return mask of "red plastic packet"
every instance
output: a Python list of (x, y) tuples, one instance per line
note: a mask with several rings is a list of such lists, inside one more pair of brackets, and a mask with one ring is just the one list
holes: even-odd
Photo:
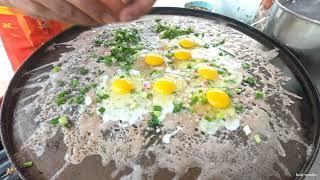
[(16, 71), (23, 62), (38, 48), (43, 44), (55, 36), (68, 27), (68, 25), (54, 21), (45, 21), (37, 19), (32, 18), (24, 15), (17, 10), (2, 6), (0, 6), (0, 36), (3, 42), (4, 47), (6, 51), (12, 66), (13, 70)]

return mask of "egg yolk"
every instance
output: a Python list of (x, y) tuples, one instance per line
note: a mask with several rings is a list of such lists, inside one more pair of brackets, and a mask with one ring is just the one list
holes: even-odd
[(112, 91), (118, 94), (122, 94), (120, 95), (126, 94), (132, 91), (134, 88), (130, 81), (129, 81), (125, 79), (117, 79), (112, 82)]
[(211, 105), (215, 108), (223, 109), (228, 107), (230, 103), (230, 98), (227, 93), (221, 90), (217, 89), (213, 89), (208, 91), (207, 90), (206, 96), (210, 105)]
[(176, 89), (176, 85), (175, 84), (172, 80), (168, 79), (165, 79), (164, 78), (156, 80), (153, 86), (154, 90), (158, 93), (164, 95), (169, 95), (173, 93)]
[(149, 54), (144, 57), (146, 58), (144, 58), (146, 63), (153, 66), (161, 65), (164, 61), (163, 57), (159, 55), (155, 54)]
[(177, 50), (176, 52), (175, 50), (174, 56), (176, 59), (181, 60), (190, 60), (192, 57), (191, 53), (189, 51), (185, 50)]
[(218, 78), (219, 74), (217, 70), (214, 68), (209, 66), (207, 67), (199, 67), (197, 71), (198, 75), (203, 78), (209, 80), (216, 80)]
[(197, 45), (198, 44), (193, 41), (189, 39), (182, 39), (179, 41), (179, 45), (184, 48), (191, 49), (196, 47)]

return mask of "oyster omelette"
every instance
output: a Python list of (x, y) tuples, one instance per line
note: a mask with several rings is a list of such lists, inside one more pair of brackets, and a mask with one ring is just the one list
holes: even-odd
[[(37, 161), (47, 152), (48, 144), (54, 139), (64, 143), (65, 149), (62, 168), (54, 170), (41, 169), (45, 178), (58, 179), (68, 179), (64, 175), (69, 166), (81, 164), (88, 157), (98, 154), (101, 159), (99, 165), (108, 169), (112, 166), (114, 170), (103, 179), (263, 179), (280, 179), (284, 177), (292, 177), (301, 166), (300, 162), (290, 167), (281, 160), (289, 153), (286, 144), (293, 142), (302, 155), (296, 158), (303, 163), (307, 159), (312, 148), (303, 138), (300, 125), (291, 110), (295, 105), (293, 99), (301, 98), (285, 90), (281, 85), (290, 79), (283, 76), (278, 68), (269, 62), (278, 56), (277, 49), (268, 49), (244, 34), (221, 23), (193, 17), (171, 16), (147, 16), (143, 19), (127, 24), (110, 25), (86, 30), (69, 42), (51, 45), (47, 51), (57, 50), (63, 46), (69, 48), (68, 52), (62, 54), (57, 61), (41, 68), (51, 68), (50, 72), (46, 72), (29, 79), (32, 87), (40, 87), (36, 93), (31, 95), (32, 100), (21, 104), (20, 111), (37, 112), (31, 119), (38, 124), (30, 136), (23, 137), (18, 158), (22, 154), (29, 154), (30, 159), (18, 159), (18, 161)], [(16, 119), (24, 119), (22, 113), (16, 112)], [(24, 129), (18, 123), (16, 128)]]

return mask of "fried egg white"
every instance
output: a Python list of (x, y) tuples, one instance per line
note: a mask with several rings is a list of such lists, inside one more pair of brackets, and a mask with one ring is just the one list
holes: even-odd
[[(98, 86), (97, 90), (97, 94), (109, 94), (109, 97), (107, 99), (103, 99), (100, 103), (97, 104), (97, 114), (101, 115), (104, 122), (113, 121), (121, 121), (123, 126), (132, 125), (142, 120), (143, 120), (143, 115), (147, 114), (151, 110), (151, 106), (150, 102), (146, 98), (142, 98), (141, 93), (136, 93), (120, 94), (110, 91), (110, 82), (113, 82), (106, 76), (101, 77), (101, 82)], [(135, 91), (139, 92), (143, 87), (142, 83), (143, 79), (139, 76), (131, 76), (127, 79), (134, 85)], [(102, 107), (104, 110), (103, 112), (99, 111)]]

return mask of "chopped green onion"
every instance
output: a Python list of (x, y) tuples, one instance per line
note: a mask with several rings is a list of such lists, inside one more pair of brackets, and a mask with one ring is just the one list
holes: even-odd
[(169, 51), (169, 53), (168, 51), (165, 55), (165, 57), (170, 58), (171, 58), (175, 55), (173, 53)]
[(194, 105), (198, 102), (199, 98), (198, 96), (193, 95), (191, 98), (190, 106), (191, 104), (191, 106)]
[(79, 81), (75, 79), (71, 80), (71, 83), (70, 83), (73, 88), (75, 88), (79, 85)]
[(160, 111), (161, 112), (163, 108), (160, 106), (156, 106), (158, 105), (154, 106), (153, 107), (153, 111)]
[(59, 66), (54, 66), (52, 70), (52, 72), (56, 73), (60, 71), (61, 69), (61, 67)]
[(19, 165), (20, 168), (28, 168), (33, 166), (33, 162), (31, 161), (27, 161), (29, 162), (25, 162)]
[(223, 56), (224, 54), (221, 52), (219, 52), (219, 56)]
[(59, 118), (61, 117), (56, 117), (58, 118), (55, 118), (51, 120), (50, 119), (50, 124), (53, 125), (57, 125), (59, 122)]
[(208, 116), (205, 116), (204, 119), (210, 122), (212, 122), (216, 119)]
[(225, 117), (225, 113), (221, 112), (220, 111), (217, 115), (216, 113), (216, 119), (224, 119)]
[(256, 143), (256, 144), (260, 144), (262, 141), (259, 135), (254, 135), (254, 139)]
[(199, 98), (201, 104), (204, 105), (208, 103), (208, 100), (206, 96), (204, 95), (200, 95)]
[(177, 113), (183, 110), (184, 108), (183, 103), (179, 102), (181, 103), (173, 103), (174, 106), (173, 113)]
[(95, 88), (99, 85), (97, 83), (93, 83), (90, 85), (92, 88)]
[(166, 39), (173, 39), (180, 36), (185, 35), (187, 35), (193, 33), (193, 29), (189, 27), (190, 28), (184, 29), (183, 29), (177, 26), (170, 26), (166, 25), (159, 28), (157, 28), (163, 30), (159, 32), (162, 32), (161, 37), (161, 38)]
[(158, 117), (161, 116), (161, 111), (154, 111), (153, 114)]
[(67, 99), (66, 98), (67, 92), (65, 91), (63, 91), (59, 93), (55, 99), (55, 103), (60, 106), (61, 105), (66, 103)]
[(100, 39), (96, 39), (98, 40), (94, 40), (94, 42), (93, 42), (95, 46), (101, 46), (103, 43), (104, 42)]
[(244, 91), (240, 88), (237, 88), (236, 91), (237, 94), (239, 94), (243, 92)]
[(187, 69), (192, 69), (192, 65), (190, 64), (188, 64), (187, 67)]
[(219, 41), (212, 44), (214, 47), (221, 45), (223, 45), (226, 41), (226, 39), (223, 39)]
[(159, 78), (159, 77), (163, 76), (164, 72), (160, 70), (153, 70), (150, 74), (151, 76), (155, 78)]
[(79, 70), (79, 71), (81, 75), (85, 75), (89, 73), (89, 70), (83, 67), (82, 66)]
[(237, 83), (236, 82), (236, 80), (232, 79), (228, 79), (223, 81), (226, 83), (233, 84)]
[(151, 116), (151, 118), (148, 122), (148, 126), (151, 127), (155, 128), (155, 127), (159, 126), (161, 122), (160, 121), (158, 117), (152, 113)]
[(106, 99), (107, 99), (111, 96), (109, 94), (106, 94), (102, 95), (98, 95), (99, 98), (103, 100)]
[(207, 44), (205, 44), (202, 46), (207, 49), (211, 46), (210, 45), (206, 43)]
[(154, 20), (155, 22), (159, 23), (161, 20), (162, 19), (158, 18)]
[(253, 86), (254, 85), (256, 84), (256, 80), (252, 77), (247, 77), (244, 81), (248, 84)]
[(68, 121), (67, 117), (63, 116), (65, 117), (60, 117), (58, 120), (59, 125), (63, 126), (67, 126), (69, 122)]
[(255, 98), (258, 99), (263, 99), (264, 97), (264, 93), (261, 91), (256, 91), (255, 94)]
[(234, 106), (236, 113), (238, 113), (239, 114), (244, 112), (245, 110), (244, 106), (241, 104), (235, 104)]
[(243, 69), (249, 69), (250, 68), (250, 64), (246, 63), (243, 63), (242, 66)]
[(152, 93), (148, 93), (147, 95), (147, 99), (151, 99), (153, 96), (153, 94)]
[(229, 97), (233, 97), (233, 93), (232, 89), (226, 87), (225, 90), (225, 91), (228, 95)]
[(105, 111), (105, 108), (103, 107), (99, 108), (98, 110), (102, 115)]
[(85, 101), (85, 97), (82, 95), (78, 95), (80, 96), (75, 97), (75, 101), (77, 104), (81, 104)]

